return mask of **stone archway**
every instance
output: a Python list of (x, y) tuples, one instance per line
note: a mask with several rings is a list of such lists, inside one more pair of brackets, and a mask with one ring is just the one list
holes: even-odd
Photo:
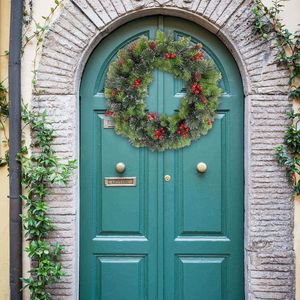
[[(78, 157), (78, 94), (81, 75), (86, 61), (96, 45), (110, 32), (128, 21), (148, 15), (163, 14), (185, 18), (201, 25), (219, 37), (232, 53), (238, 64), (243, 78), (245, 93), (245, 202), (245, 279), (247, 299), (293, 299), (294, 287), (293, 238), (292, 230), (293, 210), (290, 191), (283, 171), (278, 167), (273, 155), (274, 146), (282, 141), (286, 120), (284, 114), (288, 107), (287, 97), (288, 87), (288, 72), (277, 66), (274, 60), (275, 51), (268, 42), (253, 35), (252, 28), (251, 1), (231, 0), (220, 1), (214, 0), (199, 1), (185, 0), (144, 0), (140, 1), (132, 0), (67, 0), (62, 12), (50, 29), (46, 37), (37, 76), (38, 88), (43, 92), (34, 97), (32, 106), (37, 110), (46, 110), (57, 134), (54, 147), (62, 158)], [(59, 285), (53, 287), (53, 293), (57, 298), (72, 299), (77, 298), (78, 282), (78, 213), (78, 176), (76, 174), (68, 187), (61, 189), (52, 188), (52, 193), (49, 197), (50, 213), (56, 223), (57, 229), (53, 235), (53, 239), (58, 240), (66, 247), (62, 260), (68, 275)]]

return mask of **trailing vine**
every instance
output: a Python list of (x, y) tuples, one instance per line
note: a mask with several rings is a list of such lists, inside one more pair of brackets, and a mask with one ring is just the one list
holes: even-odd
[[(60, 159), (56, 154), (51, 145), (55, 136), (55, 132), (47, 121), (46, 112), (40, 114), (32, 112), (27, 106), (23, 106), (21, 117), (24, 125), (22, 129), (29, 128), (32, 135), (32, 143), (27, 147), (24, 142), (18, 157), (22, 167), (22, 182), (24, 193), (20, 196), (24, 204), (22, 219), (25, 236), (28, 242), (28, 246), (24, 249), (31, 260), (31, 265), (28, 276), (20, 279), (24, 282), (23, 289), (29, 288), (31, 300), (44, 300), (51, 299), (51, 294), (47, 290), (47, 286), (53, 283), (58, 282), (65, 273), (62, 269), (62, 265), (59, 260), (63, 247), (58, 243), (52, 243), (47, 239), (50, 232), (54, 230), (54, 225), (48, 214), (48, 207), (46, 199), (49, 192), (49, 185), (66, 185), (70, 178), (73, 169), (76, 168), (76, 160), (70, 160), (62, 163)], [(63, 1), (55, 0), (48, 16), (43, 17), (44, 22), (40, 23), (33, 19), (35, 28), (32, 34), (29, 34), (29, 26), (24, 30), (23, 39), (22, 56), (26, 47), (31, 41), (35, 41), (35, 49), (33, 63), (33, 75), (32, 84), (34, 93), (38, 92), (36, 86), (36, 70), (38, 55), (41, 50), (44, 36), (48, 29), (52, 18), (55, 12), (61, 5)], [(0, 82), (0, 130), (3, 130), (4, 134), (3, 142), (8, 144), (8, 137), (5, 132), (5, 123), (9, 116), (8, 96), (9, 92), (5, 86), (4, 82)], [(9, 150), (4, 156), (0, 158), (0, 167), (8, 163)], [(24, 17), (25, 19), (27, 14), (25, 11)]]
[[(28, 245), (25, 250), (32, 261), (32, 266), (29, 272), (30, 276), (22, 279), (24, 283), (24, 288), (29, 288), (32, 300), (50, 299), (50, 295), (46, 288), (48, 285), (59, 281), (64, 274), (59, 258), (63, 249), (61, 245), (57, 243), (53, 244), (47, 240), (48, 235), (54, 228), (53, 223), (47, 215), (48, 207), (46, 200), (48, 193), (48, 188), (50, 184), (66, 185), (69, 179), (72, 171), (76, 166), (76, 161), (70, 160), (66, 163), (61, 163), (51, 146), (54, 136), (54, 132), (47, 122), (46, 117), (46, 113), (38, 114), (32, 112), (25, 106), (22, 111), (22, 119), (25, 125), (30, 126), (33, 137), (33, 141), (29, 147), (23, 146), (19, 156), (22, 167), (22, 184), (27, 193), (20, 196), (24, 202), (25, 211), (22, 216), (23, 224), (25, 235), (28, 240)], [(29, 148), (39, 150), (31, 154)]]
[[(38, 114), (30, 111), (27, 106), (23, 106), (22, 111), (22, 120), (24, 124), (23, 131), (26, 126), (30, 128), (32, 135), (32, 142), (29, 146), (23, 145), (18, 158), (22, 167), (22, 183), (24, 190), (24, 194), (20, 196), (24, 204), (24, 212), (21, 217), (23, 222), (24, 233), (29, 245), (25, 249), (32, 263), (29, 272), (29, 277), (23, 278), (24, 288), (30, 289), (31, 300), (46, 300), (52, 297), (46, 289), (48, 285), (59, 281), (64, 274), (61, 264), (59, 260), (63, 247), (58, 243), (50, 243), (47, 239), (48, 234), (55, 229), (52, 220), (47, 216), (48, 206), (46, 200), (49, 184), (66, 185), (73, 169), (76, 168), (76, 160), (70, 160), (65, 163), (61, 163), (59, 157), (57, 157), (51, 145), (55, 135), (54, 131), (50, 126), (46, 119), (46, 113)], [(8, 118), (8, 111), (7, 92), (6, 88), (0, 85), (1, 118)], [(1, 165), (8, 163), (8, 152), (5, 157), (1, 158)], [(31, 149), (36, 149), (35, 153), (31, 153)]]
[[(269, 9), (259, 0), (254, 0), (253, 14), (255, 18), (254, 23), (255, 32), (262, 35), (264, 39), (270, 40), (275, 38), (275, 46), (278, 50), (278, 54), (276, 58), (278, 64), (284, 66), (290, 70), (290, 78), (289, 82), (290, 88), (289, 99), (294, 100), (300, 103), (300, 32), (296, 31), (293, 35), (281, 22), (280, 16), (279, 16), (282, 9), (284, 0), (273, 0), (273, 4)], [(275, 153), (278, 163), (286, 168), (287, 174), (293, 185), (295, 194), (300, 196), (300, 156), (300, 129), (298, 125), (300, 122), (300, 113), (293, 110), (287, 113), (288, 117), (291, 122), (285, 131), (284, 144), (276, 146)]]
[[(54, 6), (50, 8), (50, 13), (46, 16), (42, 16), (43, 22), (39, 22), (33, 18), (32, 19), (35, 28), (32, 33), (29, 32), (30, 26), (26, 28), (23, 34), (22, 53), (23, 55), (24, 50), (29, 43), (34, 40), (35, 42), (35, 50), (33, 62), (33, 72), (32, 70), (33, 76), (32, 80), (33, 88), (33, 92), (36, 94), (42, 92), (37, 89), (37, 69), (38, 57), (42, 47), (45, 34), (48, 30), (52, 19), (55, 13), (63, 4), (63, 0), (54, 0)], [(25, 12), (24, 17), (30, 14)]]

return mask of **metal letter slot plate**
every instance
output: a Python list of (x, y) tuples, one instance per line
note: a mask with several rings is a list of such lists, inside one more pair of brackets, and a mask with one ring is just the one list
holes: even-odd
[(132, 186), (136, 186), (136, 177), (105, 177), (104, 180), (104, 185), (110, 187), (121, 187)]
[(108, 116), (105, 116), (104, 119), (104, 127), (105, 129), (114, 128), (114, 126), (112, 118)]

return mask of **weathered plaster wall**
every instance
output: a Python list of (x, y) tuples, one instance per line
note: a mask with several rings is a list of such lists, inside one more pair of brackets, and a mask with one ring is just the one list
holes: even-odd
[[(299, 0), (289, 0), (284, 3), (283, 11), (281, 13), (281, 17), (283, 21), (283, 22), (291, 32), (295, 32), (298, 28), (299, 30), (299, 12), (300, 4)], [(267, 6), (271, 6), (272, 4), (272, 0), (263, 0), (263, 3)]]

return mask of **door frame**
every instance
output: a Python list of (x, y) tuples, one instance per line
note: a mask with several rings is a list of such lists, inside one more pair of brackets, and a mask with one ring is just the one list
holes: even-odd
[[(222, 84), (224, 91), (224, 95), (222, 96), (225, 106), (227, 95), (231, 96), (232, 103), (238, 107), (234, 110), (231, 106), (232, 114), (231, 119), (238, 112), (241, 117), (237, 117), (239, 121), (238, 123), (239, 127), (234, 126), (231, 128), (238, 138), (239, 150), (235, 149), (237, 152), (239, 158), (241, 158), (243, 149), (244, 137), (238, 128), (242, 128), (239, 126), (244, 126), (244, 116), (242, 115), (244, 103), (244, 95), (242, 94), (243, 88), (241, 81), (241, 76), (234, 60), (228, 51), (224, 51), (221, 44), (216, 37), (206, 30), (199, 28), (200, 34), (197, 28), (200, 25), (195, 25), (195, 28), (191, 21), (186, 21), (185, 27), (177, 26), (175, 30), (179, 32), (185, 32), (187, 29), (187, 33), (199, 38), (202, 36), (205, 51), (212, 57), (222, 73), (224, 88)], [(87, 116), (89, 104), (85, 102), (88, 100), (95, 101), (94, 97), (98, 98), (95, 88), (95, 85), (99, 84), (100, 79), (98, 79), (104, 75), (100, 71), (104, 69), (96, 67), (96, 58), (103, 59), (104, 63), (107, 58), (103, 58), (101, 53), (109, 51), (115, 51), (115, 44), (108, 44), (108, 41), (113, 41), (115, 40), (120, 41), (115, 35), (108, 38), (101, 48), (101, 43), (98, 44), (93, 53), (87, 66), (87, 69), (82, 79), (82, 85), (80, 91), (82, 97), (80, 105), (80, 110), (84, 117), (84, 122), (91, 119)], [(127, 23), (121, 26), (129, 26), (122, 28), (118, 28), (117, 36), (126, 36), (129, 40), (132, 36), (127, 36), (128, 31), (135, 36), (144, 30), (143, 26), (141, 30), (139, 26), (145, 25), (146, 30), (148, 30), (149, 23), (147, 21), (143, 22), (143, 18), (139, 18), (137, 23), (129, 24)], [(85, 132), (89, 132), (91, 127), (84, 125), (83, 126), (80, 133), (84, 141), (83, 143), (80, 143), (80, 151), (85, 154), (86, 152), (91, 154), (96, 150), (90, 150), (90, 148), (86, 146), (87, 142)], [(79, 239), (82, 240), (80, 249), (82, 249), (82, 245), (85, 245), (86, 239), (91, 233), (84, 221), (84, 223), (80, 227), (81, 232), (85, 232), (86, 229), (90, 234), (85, 234)], [(240, 250), (236, 257), (243, 258), (239, 256), (243, 250), (241, 244), (241, 240), (244, 236), (244, 229), (242, 234), (234, 235), (234, 238), (237, 238), (236, 242)], [(243, 175), (237, 179), (240, 192), (244, 192), (244, 170), (239, 169)], [(90, 215), (91, 211), (90, 204), (84, 204), (79, 208), (83, 210), (85, 216), (82, 220), (88, 219), (87, 211)], [(242, 207), (238, 207), (238, 227), (233, 227), (229, 230), (233, 233), (233, 228), (238, 228), (242, 230), (240, 222), (241, 211)], [(88, 256), (84, 254), (80, 265), (87, 263), (91, 263), (87, 257)], [(162, 19), (157, 14), (157, 19), (158, 29), (161, 25)], [(234, 202), (231, 206), (234, 210), (241, 202), (232, 201)], [(88, 176), (86, 172), (93, 166), (85, 167), (84, 170), (83, 176)], [(178, 18), (171, 19), (174, 27), (180, 19)], [(86, 154), (84, 157), (83, 165), (86, 166), (88, 163)], [(83, 282), (82, 287), (85, 292), (89, 290)], [(226, 190), (234, 186), (230, 185), (225, 187)], [(86, 274), (86, 268), (84, 273), (79, 272), (79, 274)], [(102, 91), (101, 93), (101, 101), (103, 101)], [(85, 196), (85, 192), (81, 192), (81, 195)], [(121, 37), (121, 46), (124, 43)], [(240, 194), (239, 192), (239, 200), (242, 201)], [(111, 53), (109, 53), (107, 57), (111, 57)], [(87, 185), (86, 180), (84, 187), (86, 188)], [(241, 173), (232, 172), (237, 175)], [(91, 157), (92, 161), (93, 161), (95, 157)], [(89, 178), (89, 183), (93, 178)], [(90, 197), (92, 192), (88, 192)], [(83, 254), (86, 252), (81, 250)], [(238, 263), (240, 265), (240, 258)], [(242, 164), (238, 164), (239, 167)], [(83, 191), (87, 191), (84, 188)], [(88, 268), (91, 268), (90, 264)]]

